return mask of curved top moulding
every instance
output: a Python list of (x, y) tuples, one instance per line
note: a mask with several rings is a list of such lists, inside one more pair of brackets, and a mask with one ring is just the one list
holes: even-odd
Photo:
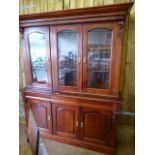
[(51, 25), (62, 24), (69, 24), (86, 22), (103, 21), (124, 21), (126, 16), (129, 12), (133, 4), (133, 2), (129, 2), (131, 3), (124, 3), (120, 4), (108, 5), (93, 7), (66, 10), (49, 12), (42, 13), (38, 13), (25, 15), (20, 15), (19, 18), (19, 25), (20, 27), (39, 26)]

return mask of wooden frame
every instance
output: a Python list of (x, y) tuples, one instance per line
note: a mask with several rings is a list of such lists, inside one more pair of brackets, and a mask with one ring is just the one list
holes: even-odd
[[(107, 89), (103, 89), (87, 88), (87, 65), (88, 65), (87, 60), (86, 58), (86, 62), (83, 63), (83, 92), (85, 93), (94, 94), (98, 94), (103, 95), (101, 94), (108, 95), (112, 94), (114, 95), (118, 95), (119, 89), (120, 88), (116, 86), (119, 86), (119, 75), (121, 55), (121, 45), (119, 44), (120, 40), (120, 37), (116, 34), (119, 34), (119, 31), (122, 31), (118, 29), (118, 25), (120, 25), (116, 22), (102, 22), (104, 23), (99, 22), (101, 23), (85, 24), (83, 26), (83, 57), (87, 58), (88, 54), (87, 55), (88, 47), (88, 31), (98, 28), (104, 28), (108, 29), (112, 31), (112, 36), (111, 53), (111, 58), (110, 69), (109, 84), (109, 88)], [(117, 39), (117, 43), (116, 41)]]
[[(47, 87), (51, 88), (52, 87), (51, 72), (51, 63), (50, 52), (49, 35), (49, 28), (47, 27), (37, 27), (33, 28), (26, 28), (24, 31), (24, 36), (23, 40), (24, 46), (23, 45), (24, 57), (25, 68), (26, 76), (26, 82), (27, 86), (31, 86), (30, 85), (34, 87)], [(28, 37), (29, 35), (30, 34), (35, 32), (45, 34), (45, 38), (47, 55), (47, 80), (48, 80), (46, 84), (44, 84), (34, 83), (32, 80), (31, 64), (30, 55), (30, 50)]]
[(83, 26), (75, 24), (77, 25), (73, 25), (57, 26), (52, 26), (50, 27), (51, 39), (51, 46), (52, 60), (53, 73), (52, 71), (53, 77), (53, 86), (54, 90), (62, 91), (73, 92), (80, 92), (82, 88), (82, 76), (80, 76), (82, 73), (82, 64), (79, 62), (77, 65), (77, 87), (69, 86), (60, 86), (58, 82), (58, 51), (57, 51), (58, 49), (57, 44), (58, 46), (57, 39), (57, 34), (62, 31), (67, 30), (69, 30), (74, 31), (78, 33), (78, 56), (81, 60), (82, 58), (82, 27)]

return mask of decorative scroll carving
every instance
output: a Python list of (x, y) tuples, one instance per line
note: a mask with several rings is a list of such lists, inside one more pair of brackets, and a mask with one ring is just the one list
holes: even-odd
[(118, 37), (122, 37), (122, 30), (124, 25), (124, 21), (119, 21), (118, 24)]
[(123, 29), (124, 23), (124, 21), (119, 21), (118, 23), (118, 27), (119, 29)]
[(24, 27), (23, 29), (21, 26), (19, 30), (22, 37), (23, 40), (24, 34)]

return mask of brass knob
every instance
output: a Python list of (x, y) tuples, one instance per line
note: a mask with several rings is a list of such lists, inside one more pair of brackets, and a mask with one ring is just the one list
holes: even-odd
[(75, 125), (76, 125), (77, 128), (78, 126), (78, 122), (77, 120)]
[(87, 62), (86, 61), (86, 57), (83, 57), (83, 63)]
[(82, 121), (80, 124), (81, 129), (82, 128), (84, 127), (84, 123)]

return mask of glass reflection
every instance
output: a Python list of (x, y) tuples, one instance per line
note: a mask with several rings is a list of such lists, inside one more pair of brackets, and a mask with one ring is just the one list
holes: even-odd
[(58, 33), (58, 48), (59, 66), (59, 85), (68, 86), (77, 86), (77, 60), (78, 42), (78, 36), (77, 32), (69, 30), (65, 30)]
[(32, 81), (36, 83), (47, 83), (47, 69), (46, 52), (46, 43), (44, 34), (35, 32), (36, 33), (31, 33), (29, 36), (29, 44), (31, 60), (32, 77)]
[(107, 89), (109, 86), (109, 78), (111, 55), (111, 39), (112, 35), (111, 30), (105, 29), (101, 29), (97, 28), (99, 29), (95, 29), (88, 32), (88, 78), (87, 76), (88, 81), (87, 85), (91, 88), (103, 89)]

